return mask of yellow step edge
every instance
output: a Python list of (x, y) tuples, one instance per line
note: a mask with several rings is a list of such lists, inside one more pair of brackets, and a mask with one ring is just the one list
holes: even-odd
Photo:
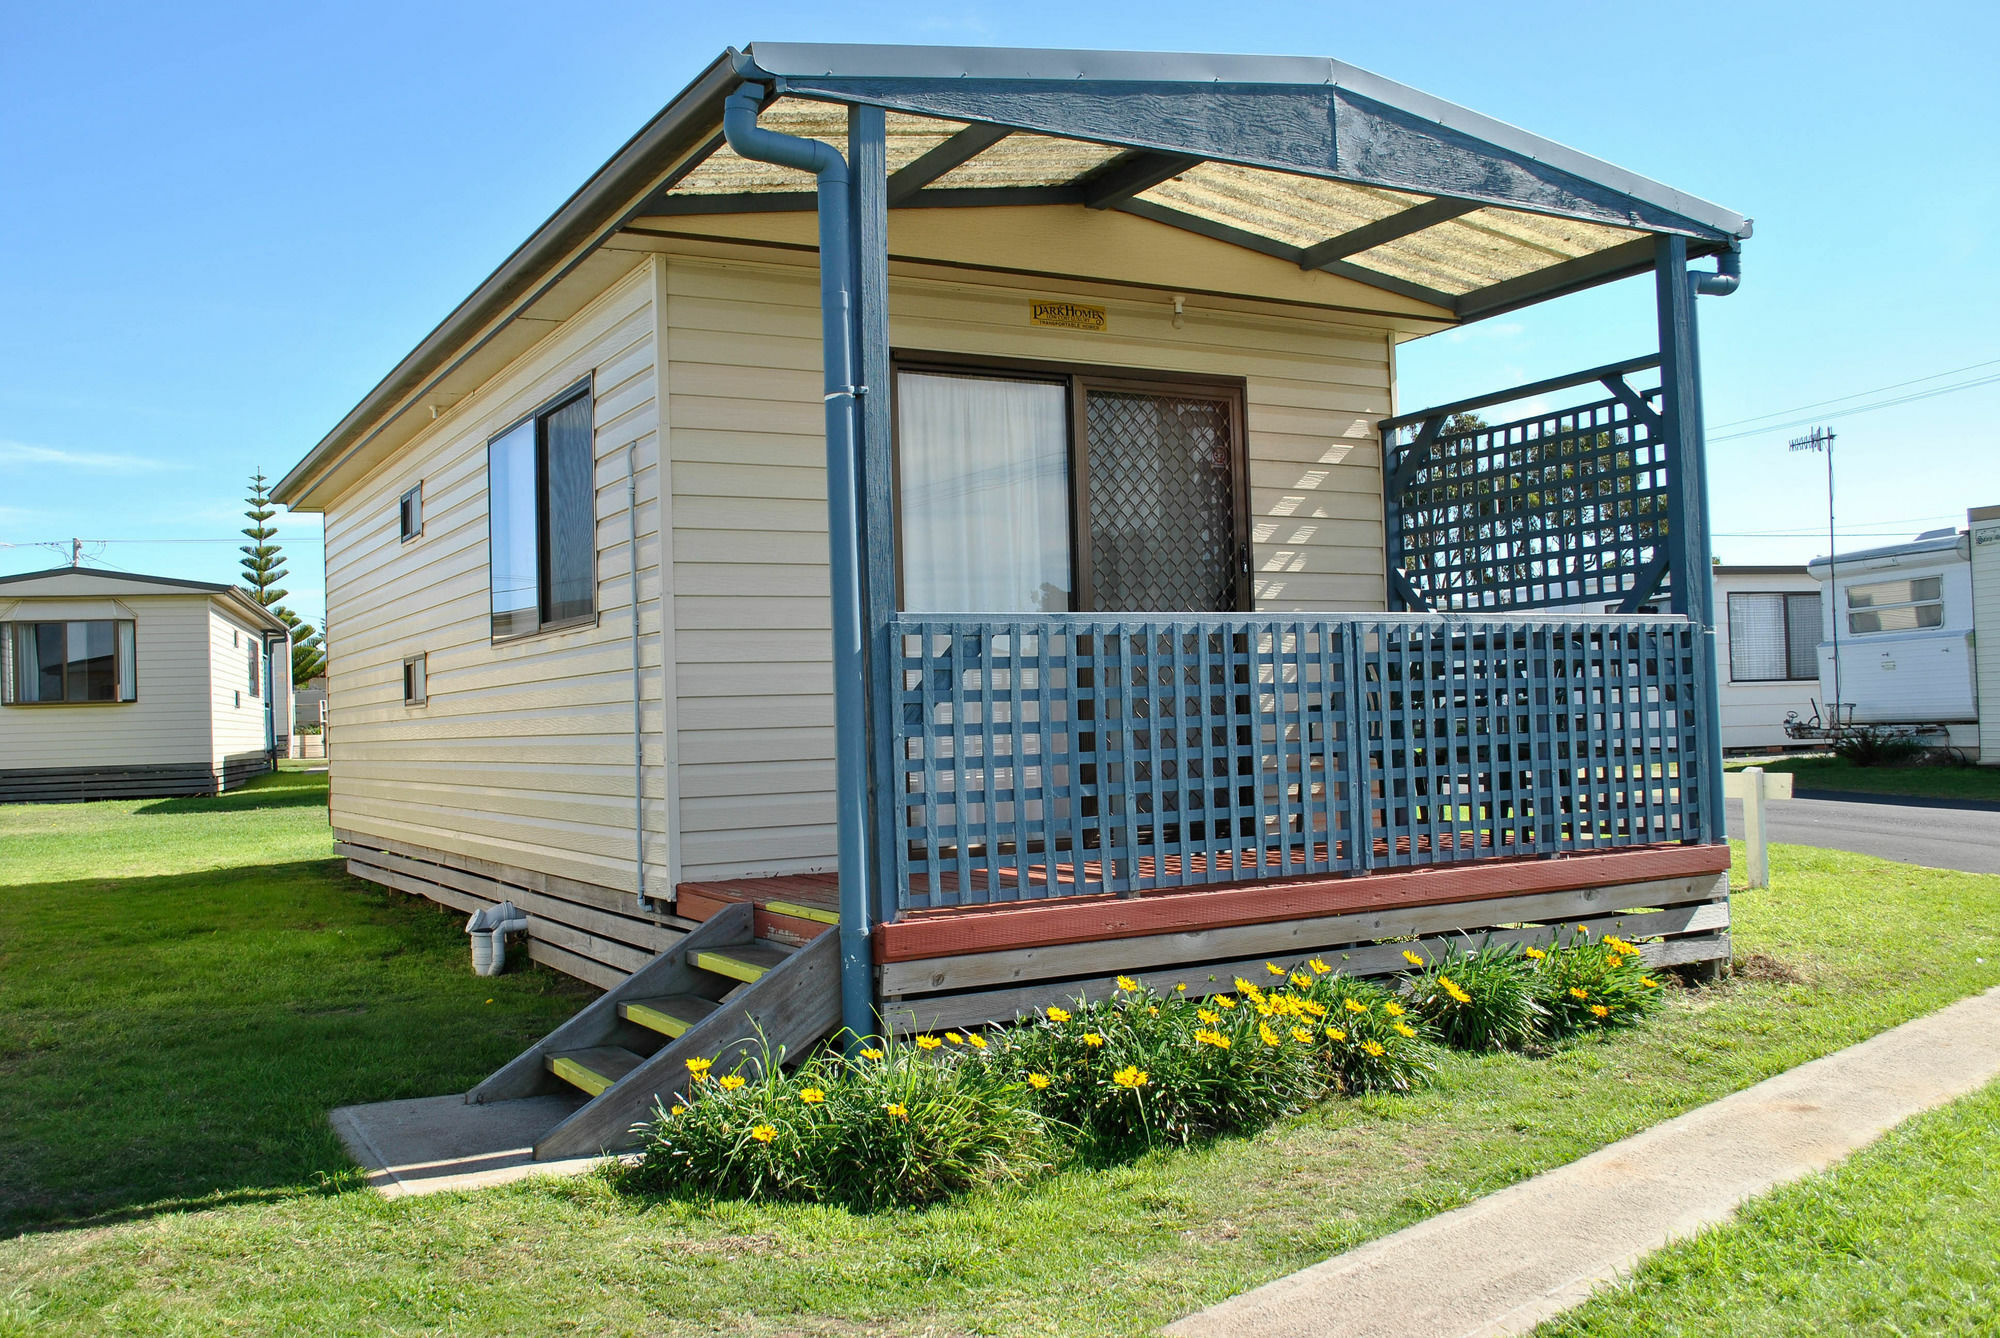
[(732, 957), (722, 951), (702, 951), (695, 955), (694, 966), (745, 983), (755, 983), (770, 969), (766, 966)]
[(621, 1011), (626, 1019), (672, 1038), (677, 1039), (688, 1031), (693, 1024), (686, 1020), (640, 1003), (629, 1003), (621, 1006)]
[(801, 904), (781, 901), (771, 901), (763, 904), (765, 910), (772, 913), (805, 919), (829, 925), (838, 925), (839, 917), (837, 912)]
[(552, 1057), (549, 1062), (550, 1072), (571, 1083), (593, 1097), (600, 1095), (613, 1085), (613, 1080), (598, 1074), (573, 1059), (566, 1057)]

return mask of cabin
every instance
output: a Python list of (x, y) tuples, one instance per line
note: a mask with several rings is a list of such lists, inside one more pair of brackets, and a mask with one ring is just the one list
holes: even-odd
[(290, 634), (285, 624), (243, 590), (227, 585), (73, 567), (0, 576), (0, 802), (43, 802), (217, 794), (268, 770), (290, 745)]
[[(1972, 581), (1978, 720), (1977, 759), (1981, 765), (2000, 766), (2000, 505), (1969, 508), (1967, 529)], [(1976, 653), (1979, 645), (1989, 648), (1983, 656)]]
[[(793, 1051), (843, 1025), (855, 1035), (990, 1022), (1130, 976), (1225, 991), (1242, 964), (1323, 952), (1354, 972), (1388, 971), (1410, 939), (1619, 926), (1657, 965), (1714, 964), (1730, 951), (1716, 663), (1696, 332), (1697, 297), (1733, 291), (1750, 222), (1725, 208), (1362, 70), (1326, 58), (762, 44), (718, 56), (305, 455), (274, 495), (326, 519), (332, 824), (353, 873), (480, 917), (474, 928), (607, 992), (468, 1096), (481, 1103), (568, 1092), (585, 1103), (535, 1142), (540, 1158), (614, 1145), (696, 1056), (741, 1039), (750, 1020)], [(1396, 397), (1403, 344), (1629, 276), (1656, 295), (1658, 343), (1569, 374), (1412, 408)]]
[(1979, 701), (1972, 531), (1947, 527), (1925, 533), (1907, 542), (1814, 559), (1808, 566), (1819, 587), (1829, 634), (1817, 649), (1821, 700), (1839, 706), (1821, 713), (1826, 722), (1921, 731), (1930, 743), (1968, 757), (1979, 755)]
[(1719, 668), (1718, 725), (1725, 753), (1768, 753), (1812, 745), (1787, 735), (1787, 721), (1808, 721), (1818, 714), (1820, 701), (1819, 655), (1825, 636), (1820, 583), (1804, 565), (1717, 565), (1712, 572)]

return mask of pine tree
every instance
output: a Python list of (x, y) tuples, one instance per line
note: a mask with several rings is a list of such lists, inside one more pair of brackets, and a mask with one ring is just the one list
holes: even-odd
[(242, 547), (245, 582), (253, 597), (286, 625), (291, 632), (293, 685), (305, 684), (325, 671), (326, 661), (322, 634), (279, 602), (288, 592), (276, 584), (288, 574), (280, 547), (275, 541), (277, 529), (269, 523), (276, 514), (264, 475), (259, 470), (252, 478), (245, 515), (253, 524), (240, 531), (254, 543)]

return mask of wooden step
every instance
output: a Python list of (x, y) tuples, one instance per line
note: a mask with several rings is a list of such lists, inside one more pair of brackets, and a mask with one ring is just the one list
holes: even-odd
[(592, 1097), (598, 1096), (642, 1063), (644, 1057), (630, 1050), (617, 1046), (600, 1046), (549, 1054), (544, 1062), (550, 1072), (581, 1089)]
[(694, 955), (693, 966), (746, 983), (754, 983), (792, 954), (793, 949), (763, 941), (701, 951)]
[(627, 1000), (619, 1004), (619, 1015), (627, 1020), (674, 1038), (680, 1037), (691, 1027), (713, 1013), (721, 1006), (717, 1001), (690, 994), (680, 994)]
[(772, 900), (764, 903), (764, 909), (771, 913), (793, 917), (832, 926), (838, 926), (839, 916), (836, 910), (794, 902)]

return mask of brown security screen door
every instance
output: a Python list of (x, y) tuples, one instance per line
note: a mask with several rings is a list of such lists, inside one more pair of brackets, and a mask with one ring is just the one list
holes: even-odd
[(902, 607), (911, 612), (1219, 612), (1246, 607), (1241, 393), (1234, 385), (1118, 374), (1115, 378), (1033, 364), (979, 365), (928, 359), (900, 364), (895, 384)]
[(1084, 422), (1087, 489), (1087, 583), (1096, 610), (1221, 612), (1240, 608), (1241, 595), (1236, 413), (1234, 399), (1100, 385), (1084, 382)]

